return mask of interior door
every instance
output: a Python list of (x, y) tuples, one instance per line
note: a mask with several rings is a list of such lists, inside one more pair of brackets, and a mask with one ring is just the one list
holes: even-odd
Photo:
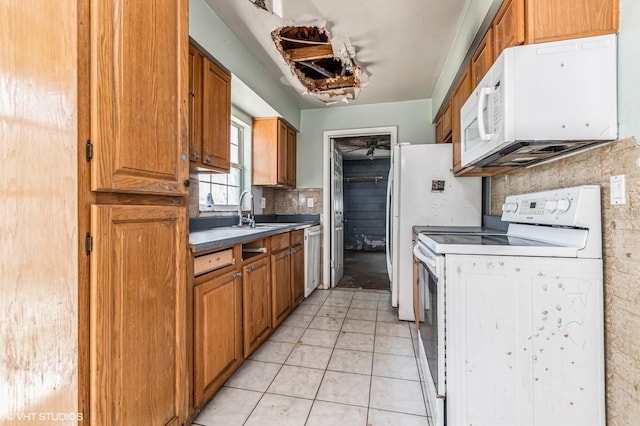
[(342, 168), (343, 160), (342, 153), (332, 140), (332, 157), (333, 159), (331, 168), (333, 185), (332, 204), (332, 223), (333, 235), (331, 247), (332, 251), (331, 260), (332, 258), (332, 287), (336, 286), (342, 277), (344, 270), (344, 221), (343, 214), (344, 210), (343, 193), (343, 172)]
[(386, 211), (386, 254), (386, 259), (387, 271), (391, 287), (392, 278), (393, 256), (393, 217), (394, 211), (393, 207), (394, 167), (393, 148), (391, 154), (390, 168), (388, 173), (387, 182)]

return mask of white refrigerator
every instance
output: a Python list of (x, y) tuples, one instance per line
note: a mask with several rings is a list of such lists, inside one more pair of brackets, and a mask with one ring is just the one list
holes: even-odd
[(481, 218), (482, 186), (480, 177), (454, 177), (452, 171), (452, 144), (410, 144), (402, 143), (393, 147), (388, 181), (387, 200), (387, 266), (391, 283), (392, 306), (398, 307), (399, 319), (413, 321), (413, 265), (412, 242), (413, 226), (481, 226)]

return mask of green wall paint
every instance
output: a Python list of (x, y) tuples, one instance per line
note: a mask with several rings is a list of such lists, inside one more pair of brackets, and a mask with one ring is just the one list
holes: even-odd
[(413, 100), (411, 101), (365, 105), (358, 105), (317, 109), (303, 110), (301, 114), (301, 131), (298, 137), (298, 158), (297, 186), (303, 188), (322, 188), (323, 132), (329, 130), (356, 129), (360, 128), (398, 126), (398, 142), (425, 143), (435, 143), (435, 129), (430, 120), (432, 114), (431, 105), (431, 100)]

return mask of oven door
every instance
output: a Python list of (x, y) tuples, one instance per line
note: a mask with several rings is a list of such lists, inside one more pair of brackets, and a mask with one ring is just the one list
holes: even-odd
[(419, 312), (416, 318), (417, 329), (418, 363), (425, 401), (429, 411), (429, 415), (434, 419), (436, 425), (444, 425), (445, 403), (445, 371), (444, 288), (444, 256), (435, 253), (419, 241), (414, 247), (414, 260), (416, 264), (415, 286), (416, 286), (414, 305)]

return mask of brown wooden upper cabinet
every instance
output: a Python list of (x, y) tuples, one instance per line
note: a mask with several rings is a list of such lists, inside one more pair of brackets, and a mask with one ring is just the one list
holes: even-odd
[(436, 143), (451, 143), (452, 125), (452, 121), (451, 110), (450, 105), (447, 105), (444, 111), (440, 116), (436, 124)]
[(256, 118), (253, 122), (253, 184), (259, 186), (289, 187), (294, 189), (296, 185), (296, 152), (297, 136), (296, 131), (283, 120), (277, 118)]
[(487, 168), (461, 167), (460, 135), (460, 109), (470, 94), (504, 49), (524, 43), (528, 44), (614, 33), (618, 32), (619, 0), (504, 0), (481, 42), (474, 52), (469, 63), (463, 64), (465, 71), (456, 83), (456, 88), (450, 98), (443, 101), (446, 106), (441, 114), (436, 117), (436, 142), (447, 142), (446, 130), (447, 114), (451, 116), (453, 151), (453, 168), (456, 176), (490, 176), (507, 171), (511, 168)]
[(187, 6), (185, 1), (159, 1), (153, 3), (154, 14), (149, 12), (150, 6), (144, 2), (130, 3), (117, 0), (95, 1), (91, 2), (90, 32), (90, 82), (91, 88), (90, 105), (91, 125), (90, 138), (93, 154), (91, 161), (91, 191), (107, 192), (176, 195), (185, 195), (189, 192), (185, 184), (188, 179), (188, 136), (186, 127), (187, 101), (187, 57), (188, 41)]
[(472, 87), (475, 88), (490, 68), (494, 61), (493, 48), (493, 29), (490, 27), (472, 57), (471, 62), (471, 75)]
[(455, 173), (461, 170), (461, 133), (460, 110), (463, 105), (472, 92), (471, 73), (471, 66), (468, 65), (451, 99), (452, 119), (453, 169)]
[(230, 169), (230, 137), (231, 115), (231, 76), (194, 46), (190, 44), (189, 53), (189, 144), (191, 169), (227, 173)]
[(492, 24), (493, 34), (493, 61), (497, 58), (504, 49), (514, 46), (523, 44), (525, 41), (525, 15), (524, 0), (505, 0), (502, 4), (495, 17)]
[(619, 0), (527, 0), (526, 5), (526, 40), (527, 44), (549, 41), (614, 33), (618, 32), (619, 20)]

